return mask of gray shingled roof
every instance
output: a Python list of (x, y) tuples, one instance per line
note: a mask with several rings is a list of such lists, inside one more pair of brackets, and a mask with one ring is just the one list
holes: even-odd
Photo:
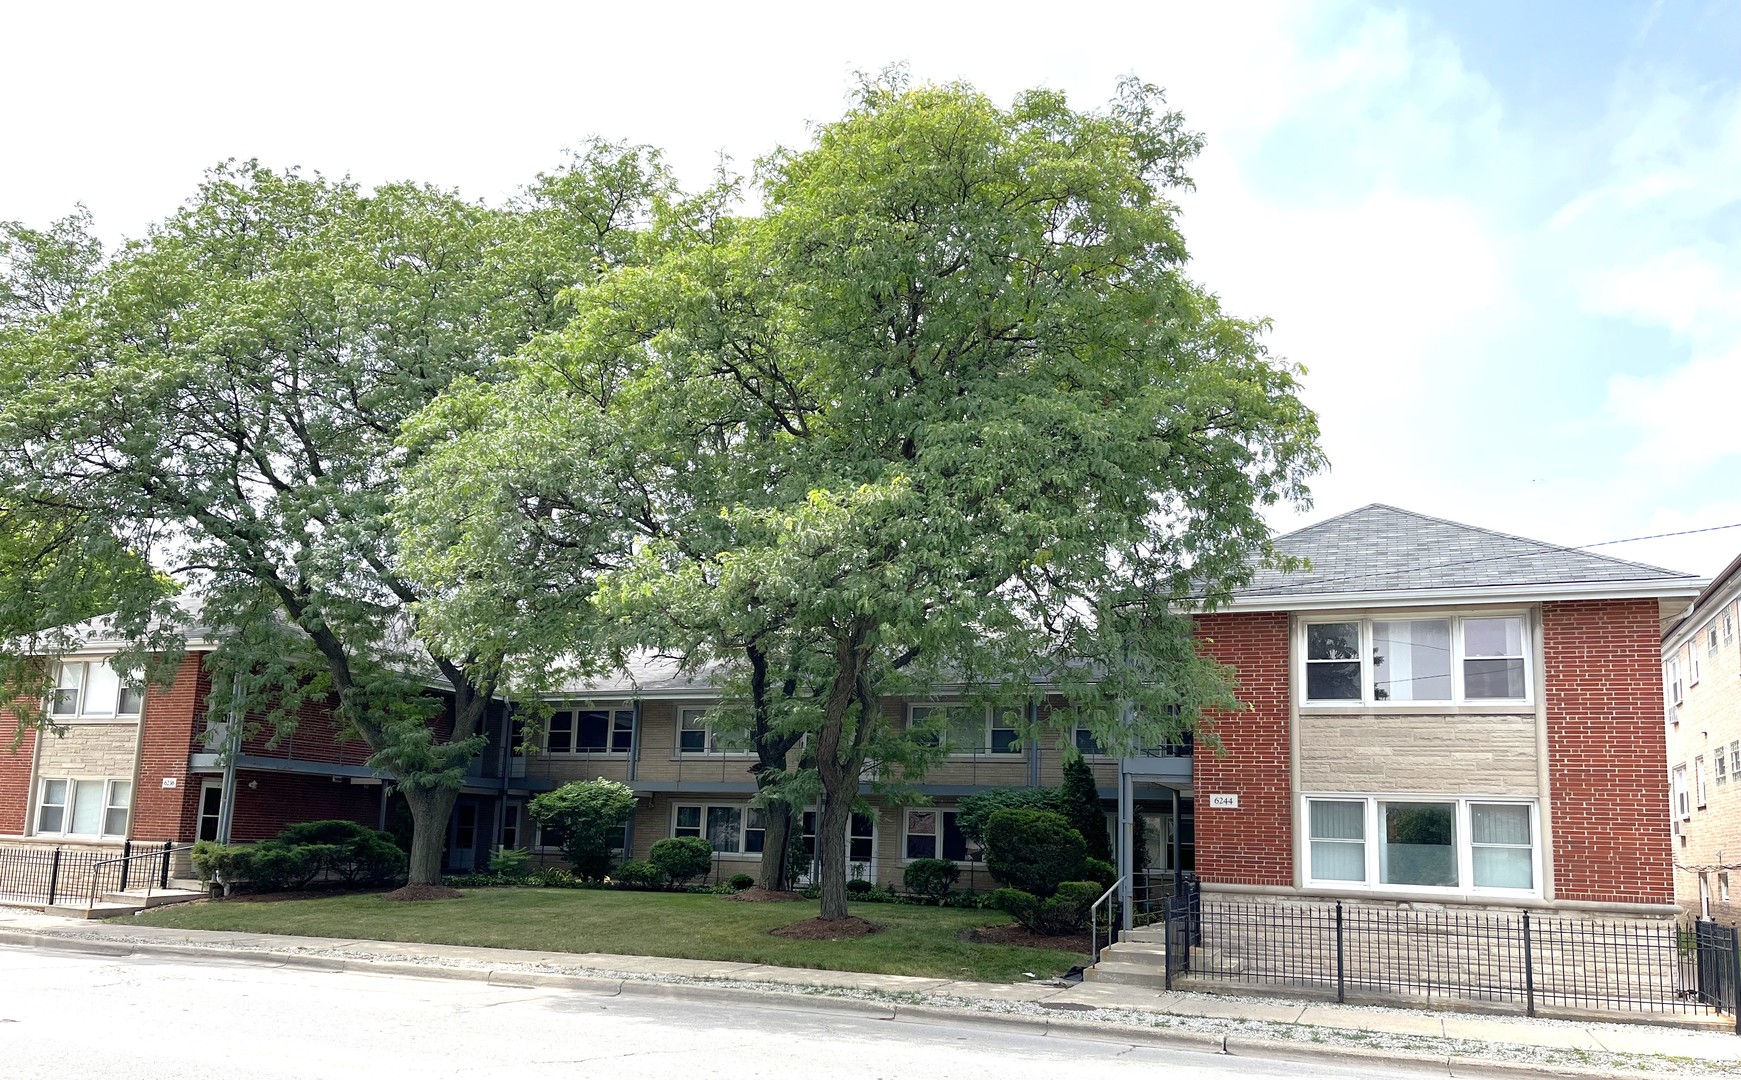
[(1559, 586), (1581, 584), (1658, 582), (1675, 588), (1702, 584), (1698, 576), (1434, 518), (1382, 504), (1372, 504), (1276, 538), (1275, 546), (1282, 554), (1310, 559), (1311, 571), (1285, 574), (1268, 568), (1258, 570), (1249, 586), (1234, 594), (1241, 599), (1418, 590), (1461, 590), (1516, 586)]

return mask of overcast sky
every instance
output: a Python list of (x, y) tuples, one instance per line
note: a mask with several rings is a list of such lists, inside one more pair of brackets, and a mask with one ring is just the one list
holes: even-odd
[[(1127, 72), (1159, 84), (1208, 141), (1183, 211), (1197, 276), (1238, 313), (1273, 317), (1272, 351), (1307, 367), (1306, 398), (1319, 412), (1333, 470), (1315, 483), (1315, 508), (1275, 518), (1284, 529), (1375, 501), (1568, 545), (1741, 522), (1741, 75), (1741, 1), (1473, 0), (1391, 4), (1130, 3), (630, 4), (539, 3), (31, 4), (0, 5), (0, 77), (8, 105), (0, 148), (0, 217), (43, 223), (83, 201), (109, 240), (138, 234), (189, 195), (207, 166), (233, 156), (376, 182), (414, 178), (499, 200), (590, 134), (657, 144), (687, 181), (702, 182), (723, 153), (742, 165), (839, 114), (854, 73), (905, 61), (919, 80), (967, 80), (1001, 100), (1036, 84), (1063, 89), (1080, 108), (1102, 104)], [(1741, 528), (1601, 551), (1709, 575), (1741, 549)]]

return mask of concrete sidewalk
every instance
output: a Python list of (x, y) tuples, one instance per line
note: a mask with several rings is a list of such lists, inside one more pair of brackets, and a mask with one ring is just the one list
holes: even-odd
[(601, 992), (719, 993), (818, 1006), (874, 1006), (912, 1018), (931, 1012), (1087, 1035), (1127, 1038), (1140, 1031), (1150, 1041), (1249, 1055), (1331, 1057), (1369, 1065), (1381, 1060), (1450, 1074), (1600, 1076), (1634, 1074), (1722, 1075), (1741, 1069), (1741, 1039), (1730, 1026), (1697, 1030), (1669, 1026), (1504, 1017), (1183, 992), (1104, 983), (998, 984), (698, 960), (318, 938), (97, 923), (51, 916), (27, 909), (0, 907), (0, 945), (75, 949), (116, 955), (163, 953), (441, 978), (465, 978)]

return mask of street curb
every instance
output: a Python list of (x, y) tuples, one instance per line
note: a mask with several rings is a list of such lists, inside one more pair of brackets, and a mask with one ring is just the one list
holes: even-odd
[(1303, 1062), (1326, 1062), (1365, 1067), (1402, 1067), (1454, 1077), (1475, 1074), (1537, 1080), (1612, 1080), (1616, 1075), (1649, 1076), (1648, 1072), (1587, 1069), (1573, 1066), (1506, 1062), (1458, 1055), (1426, 1055), (1152, 1027), (1138, 1027), (1080, 1019), (1003, 1013), (937, 1005), (880, 1002), (818, 995), (795, 983), (790, 990), (735, 987), (727, 979), (712, 983), (670, 983), (613, 976), (460, 967), (391, 960), (374, 960), (228, 947), (167, 943), (114, 942), (27, 931), (0, 930), (0, 944), (115, 957), (158, 955), (243, 962), (255, 965), (482, 983), (498, 986), (564, 990), (598, 996), (761, 1004), (793, 1011), (844, 1013), (870, 1019), (900, 1022), (947, 1021), (1045, 1036), (1065, 1036), (1232, 1056)]

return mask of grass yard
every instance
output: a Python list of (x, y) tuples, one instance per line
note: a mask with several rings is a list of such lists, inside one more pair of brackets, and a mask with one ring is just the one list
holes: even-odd
[(784, 939), (767, 931), (819, 915), (817, 901), (743, 903), (718, 895), (526, 888), (467, 889), (461, 898), (410, 903), (385, 901), (376, 893), (281, 901), (240, 899), (171, 906), (118, 921), (153, 926), (541, 950), (659, 956), (999, 982), (1025, 981), (1024, 971), (1044, 977), (1061, 974), (1086, 957), (1069, 951), (962, 941), (958, 935), (967, 929), (1008, 923), (1003, 913), (878, 904), (852, 904), (852, 913), (886, 927), (880, 934), (837, 942)]

